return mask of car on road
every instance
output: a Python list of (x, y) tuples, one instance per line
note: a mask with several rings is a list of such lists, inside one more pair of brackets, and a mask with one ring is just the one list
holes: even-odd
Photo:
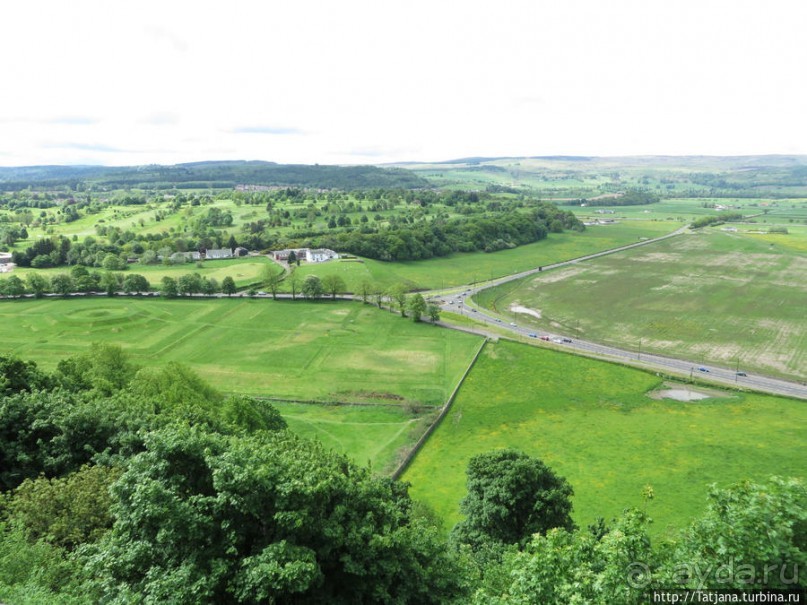
[(738, 371), (737, 373), (736, 371), (736, 376), (741, 377), (747, 377), (747, 373), (743, 371)]
[(707, 368), (702, 366), (698, 368), (698, 371), (705, 373), (709, 373), (711, 371)]
[(550, 341), (550, 337), (545, 335), (546, 336), (541, 336), (540, 339), (546, 341)]
[(510, 322), (510, 324), (509, 325), (513, 327), (517, 327), (517, 324), (514, 322)]
[(496, 318), (495, 321), (499, 323), (502, 323), (502, 320), (498, 318)]
[(565, 337), (560, 340), (564, 343), (570, 343), (574, 342), (569, 338), (565, 338)]
[(536, 333), (530, 333), (529, 332), (528, 337), (532, 338), (536, 338), (538, 337)]

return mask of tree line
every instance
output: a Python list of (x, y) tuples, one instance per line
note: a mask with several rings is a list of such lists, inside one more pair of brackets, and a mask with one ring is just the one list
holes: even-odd
[(362, 229), (311, 238), (311, 245), (343, 251), (369, 258), (388, 261), (419, 260), (448, 255), (455, 252), (496, 251), (536, 242), (546, 238), (550, 232), (560, 233), (566, 229), (583, 230), (584, 226), (571, 212), (561, 210), (549, 203), (526, 212), (507, 211), (488, 216), (459, 217), (412, 224), (403, 224), (393, 228), (376, 230), (369, 233)]

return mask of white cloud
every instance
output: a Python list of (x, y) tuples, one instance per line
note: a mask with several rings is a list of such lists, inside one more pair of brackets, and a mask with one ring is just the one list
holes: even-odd
[(472, 155), (627, 154), (647, 153), (694, 154), (807, 153), (807, 123), (801, 115), (807, 86), (800, 75), (807, 58), (802, 33), (807, 22), (807, 5), (801, 0), (638, 0), (541, 2), (533, 0), (376, 2), (368, 0), (273, 2), (180, 2), (79, 0), (73, 2), (12, 0), (4, 6), (6, 29), (0, 40), (4, 93), (0, 101), (0, 164), (73, 163), (77, 158), (115, 164), (245, 158), (314, 163), (370, 161), (441, 160)]

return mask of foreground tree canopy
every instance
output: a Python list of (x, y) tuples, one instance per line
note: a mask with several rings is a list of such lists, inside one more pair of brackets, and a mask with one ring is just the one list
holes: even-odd
[(791, 588), (799, 584), (798, 570), (807, 567), (807, 487), (798, 479), (777, 479), (712, 490), (706, 514), (680, 535), (654, 546), (650, 538), (648, 512), (629, 510), (608, 524), (602, 520), (585, 529), (576, 529), (570, 518), (572, 487), (539, 460), (509, 449), (475, 456), (468, 466), (468, 494), (460, 506), (465, 516), (448, 539), (431, 512), (411, 500), (406, 484), (377, 475), (316, 443), (293, 435), (273, 406), (247, 396), (224, 397), (182, 364), (140, 369), (118, 346), (95, 345), (88, 352), (62, 361), (54, 373), (42, 372), (35, 364), (9, 355), (0, 357), (0, 596), (3, 603), (519, 603), (640, 604), (651, 588)]

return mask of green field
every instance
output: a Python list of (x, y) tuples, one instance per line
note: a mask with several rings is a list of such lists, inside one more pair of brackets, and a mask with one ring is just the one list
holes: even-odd
[(361, 465), (369, 463), (376, 473), (391, 474), (400, 462), (403, 451), (420, 437), (435, 413), (416, 412), (403, 406), (340, 406), (282, 403), (275, 403), (293, 432), (301, 436), (321, 441), (326, 447), (348, 455)]
[(510, 316), (517, 305), (541, 313), (541, 319), (519, 312), (519, 322), (541, 329), (604, 342), (631, 349), (656, 352), (703, 363), (724, 366), (803, 380), (807, 363), (807, 256), (807, 232), (803, 227), (790, 229), (788, 235), (729, 232), (717, 228), (682, 236), (553, 271), (483, 292), (478, 302)]
[(297, 270), (301, 279), (310, 273), (321, 277), (330, 273), (338, 273), (346, 282), (349, 291), (357, 291), (362, 281), (366, 280), (384, 289), (399, 282), (406, 284), (413, 289), (439, 289), (486, 280), (585, 255), (635, 242), (644, 237), (651, 238), (668, 233), (679, 227), (678, 223), (670, 221), (632, 221), (611, 225), (590, 227), (583, 233), (568, 232), (550, 235), (547, 239), (539, 242), (489, 254), (483, 252), (458, 254), (427, 260), (403, 262), (385, 262), (366, 259), (361, 262), (350, 260), (300, 266)]
[(412, 483), (411, 494), (431, 505), (450, 528), (460, 518), (458, 505), (465, 493), (465, 470), (470, 456), (498, 448), (513, 447), (540, 458), (574, 486), (574, 517), (581, 527), (601, 516), (610, 519), (628, 506), (642, 506), (642, 488), (652, 484), (656, 498), (647, 507), (654, 522), (653, 531), (662, 535), (672, 528), (682, 528), (690, 519), (702, 512), (709, 483), (724, 486), (745, 478), (762, 479), (772, 474), (804, 477), (804, 461), (807, 457), (807, 437), (802, 429), (807, 421), (807, 407), (802, 402), (767, 396), (729, 393), (692, 403), (651, 399), (645, 394), (661, 386), (662, 379), (643, 371), (505, 341), (488, 345), (458, 394), (454, 406), (402, 477)]
[(63, 300), (51, 299), (0, 302), (3, 349), (36, 361), (49, 370), (62, 358), (81, 351), (94, 341), (120, 344), (138, 364), (156, 366), (169, 360), (185, 363), (219, 390), (280, 398), (439, 405), (443, 403), (472, 358), (479, 341), (477, 337), (407, 320), (360, 303), (321, 301), (317, 303), (244, 299), (186, 300), (88, 298)]

